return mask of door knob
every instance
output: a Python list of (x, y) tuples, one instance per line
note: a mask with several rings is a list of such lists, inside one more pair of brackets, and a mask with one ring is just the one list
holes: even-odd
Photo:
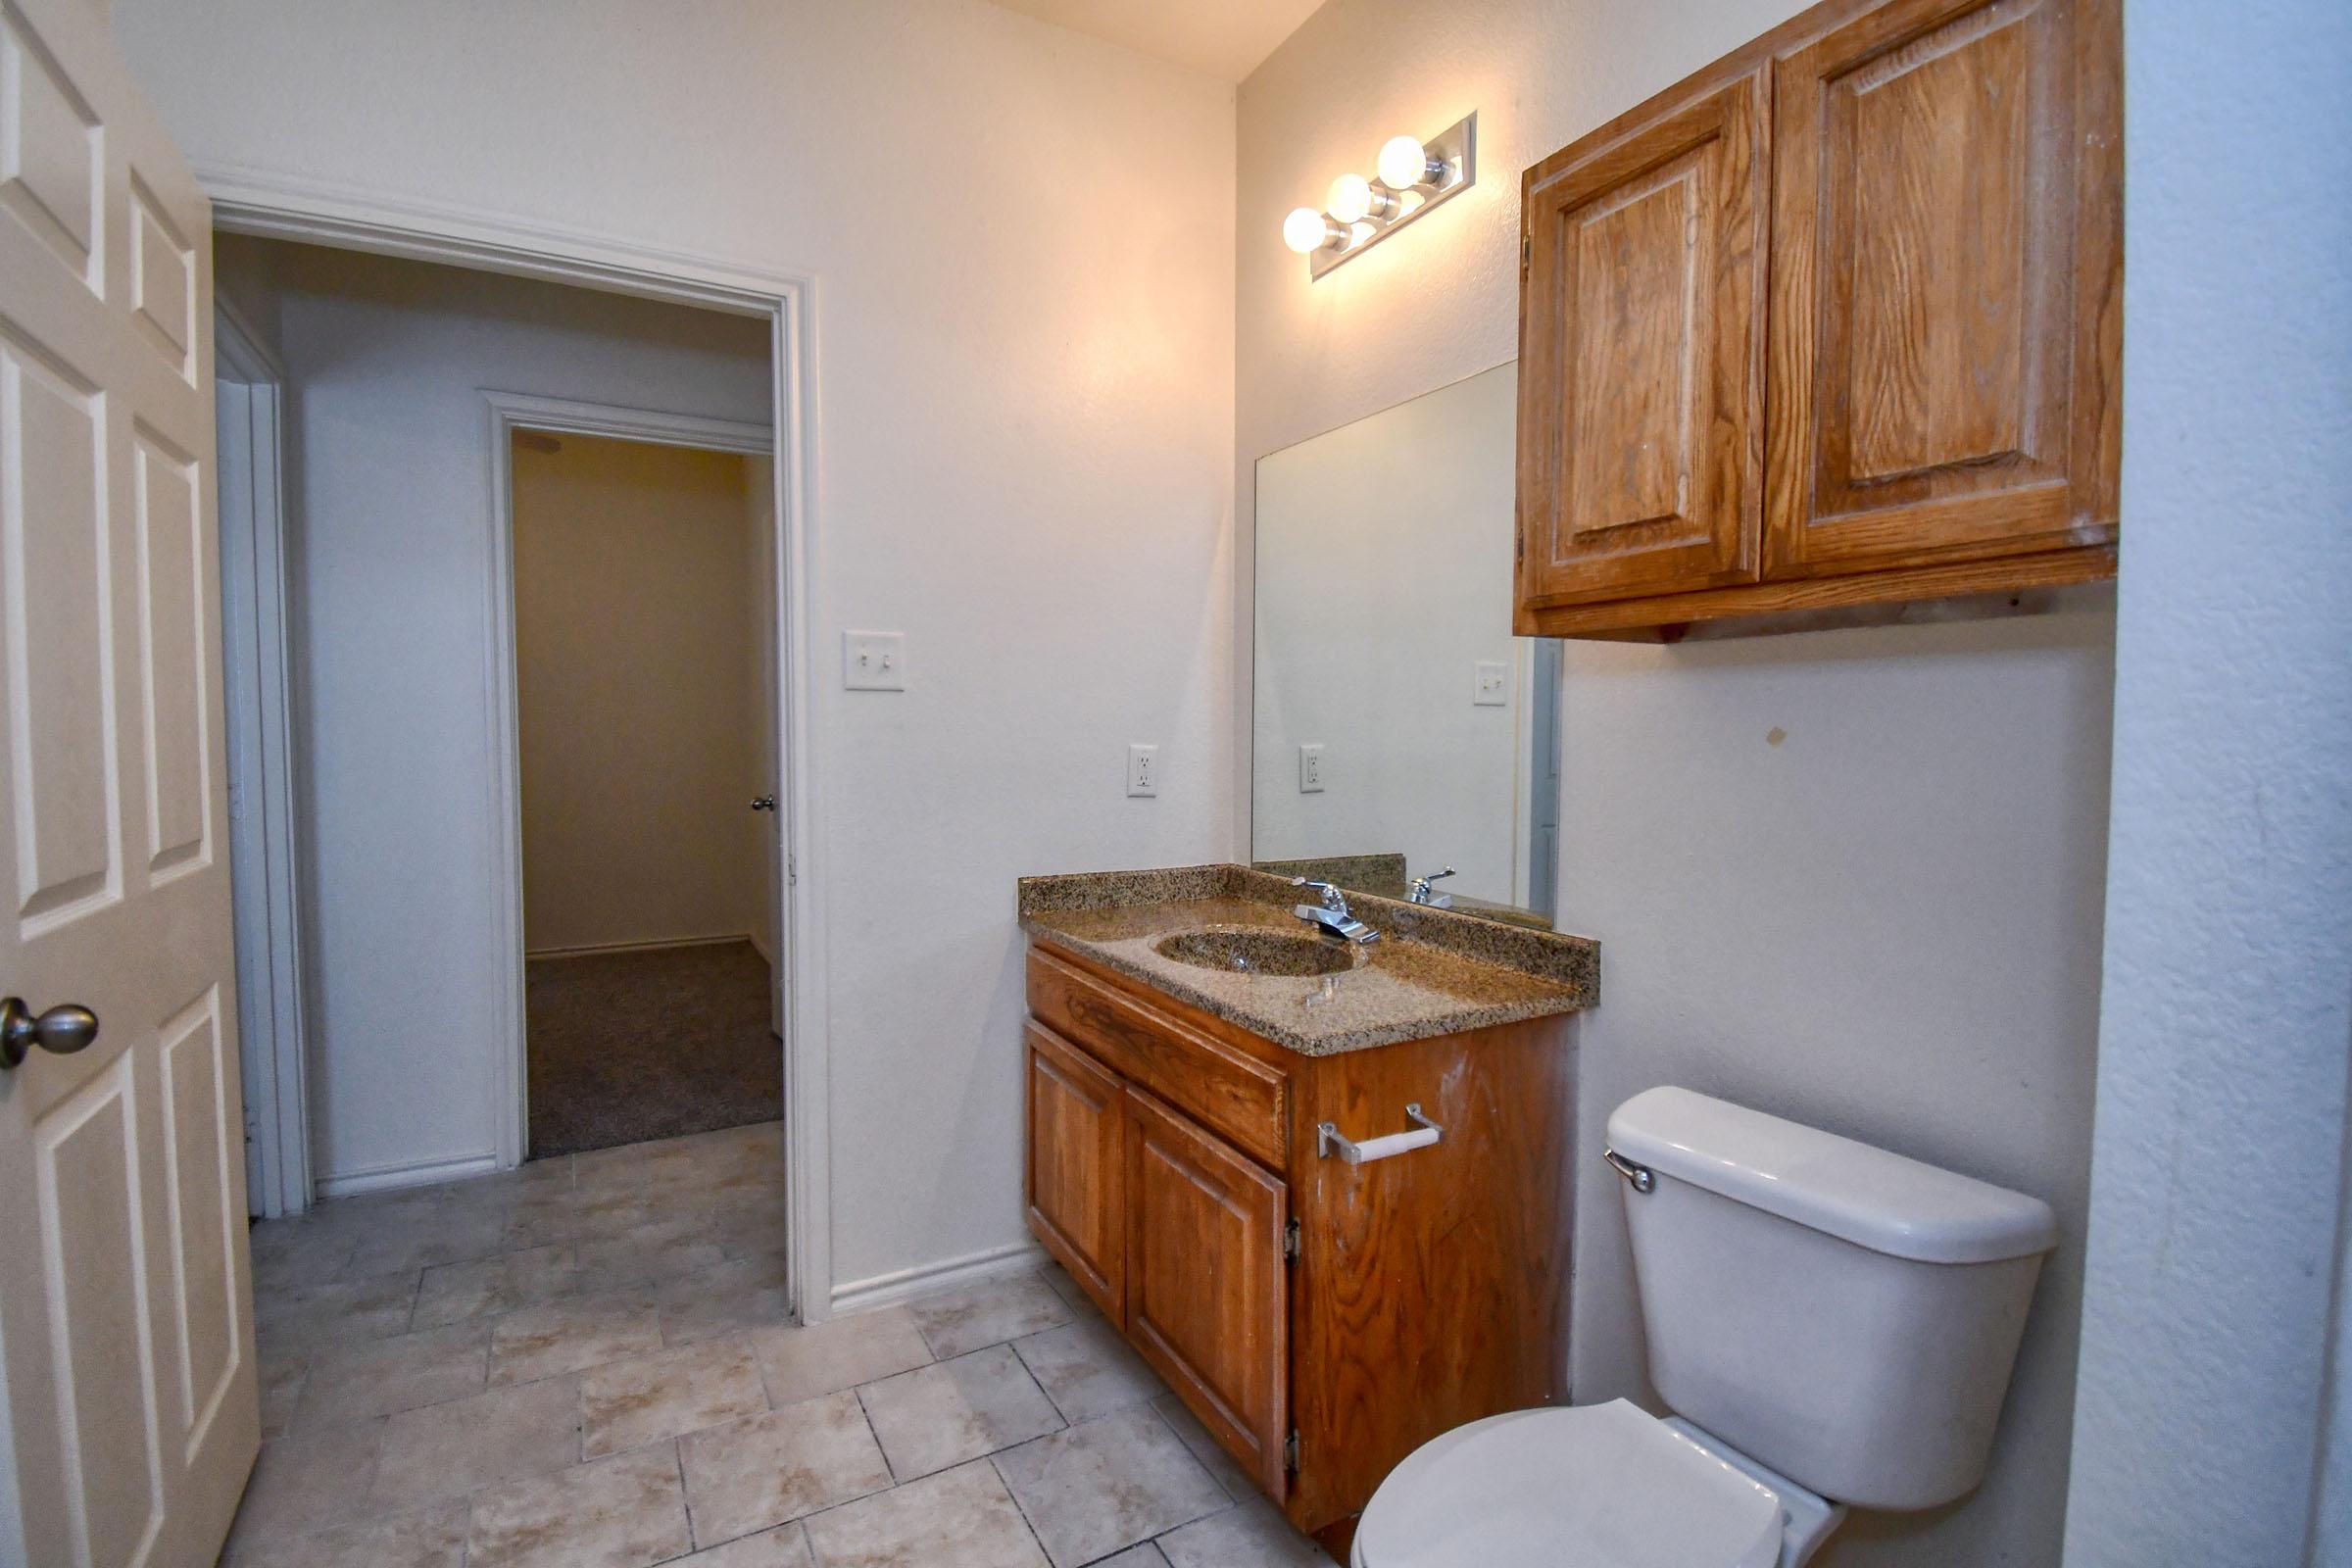
[(99, 1020), (89, 1008), (76, 1004), (60, 1004), (34, 1016), (21, 998), (12, 996), (0, 1001), (0, 1069), (17, 1067), (35, 1046), (58, 1054), (74, 1054), (87, 1048), (98, 1036)]
[(771, 795), (763, 795), (754, 799), (750, 804), (752, 809), (773, 811), (776, 808), (775, 798)]

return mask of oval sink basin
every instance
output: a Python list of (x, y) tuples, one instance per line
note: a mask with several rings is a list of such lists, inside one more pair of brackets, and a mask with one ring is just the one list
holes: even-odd
[(1212, 970), (1279, 976), (1305, 977), (1346, 972), (1357, 966), (1363, 956), (1350, 946), (1303, 932), (1293, 933), (1249, 926), (1221, 926), (1177, 933), (1156, 943), (1155, 951), (1169, 959)]

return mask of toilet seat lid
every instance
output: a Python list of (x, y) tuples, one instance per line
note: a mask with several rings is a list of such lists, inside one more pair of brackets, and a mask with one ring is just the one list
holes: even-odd
[(1782, 1508), (1774, 1494), (1623, 1399), (1600, 1405), (1512, 1412), (1460, 1427), (1416, 1449), (1383, 1482), (1359, 1520), (1355, 1551), (1365, 1568), (1775, 1568), (1782, 1540)]

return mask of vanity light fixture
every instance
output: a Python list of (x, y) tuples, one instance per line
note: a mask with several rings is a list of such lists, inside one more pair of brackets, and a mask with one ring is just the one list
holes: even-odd
[(1289, 213), (1282, 229), (1288, 247), (1308, 257), (1311, 277), (1318, 277), (1475, 182), (1475, 113), (1426, 141), (1407, 135), (1395, 136), (1381, 147), (1376, 162), (1376, 180), (1351, 172), (1340, 174), (1329, 186), (1323, 211), (1302, 207)]

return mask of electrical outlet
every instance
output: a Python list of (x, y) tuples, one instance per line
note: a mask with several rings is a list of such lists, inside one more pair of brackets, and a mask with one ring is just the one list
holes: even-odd
[(851, 690), (897, 691), (906, 690), (905, 638), (901, 633), (844, 631), (844, 686)]
[(1323, 774), (1324, 743), (1302, 743), (1299, 747), (1299, 771), (1298, 788), (1300, 793), (1318, 793), (1324, 790)]
[(1133, 743), (1127, 749), (1127, 795), (1131, 797), (1152, 797), (1156, 796), (1159, 771), (1156, 744)]
[(1509, 706), (1509, 664), (1504, 662), (1476, 662), (1474, 668), (1474, 706)]

